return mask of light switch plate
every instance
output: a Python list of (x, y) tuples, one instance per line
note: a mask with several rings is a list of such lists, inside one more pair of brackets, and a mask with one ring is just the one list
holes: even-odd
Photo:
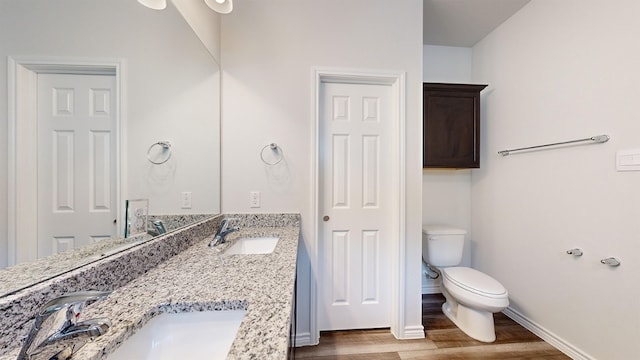
[(640, 171), (640, 147), (635, 149), (630, 149), (617, 151), (616, 156), (616, 171)]

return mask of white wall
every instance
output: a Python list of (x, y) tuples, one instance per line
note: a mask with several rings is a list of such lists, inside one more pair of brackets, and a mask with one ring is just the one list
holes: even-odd
[(465, 47), (437, 46), (430, 45), (423, 45), (423, 78), (424, 82), (461, 83), (466, 84), (470, 83), (472, 76), (472, 49)]
[[(473, 48), (473, 80), (490, 84), (483, 99), (482, 169), (472, 172), (472, 199), (473, 265), (498, 279), (509, 290), (512, 309), (566, 343), (575, 358), (636, 360), (640, 350), (640, 223), (640, 172), (615, 172), (615, 154), (617, 150), (640, 147), (640, 110), (638, 106), (640, 77), (640, 46), (638, 41), (640, 2), (633, 0), (606, 1), (602, 0), (532, 0), (528, 5)], [(504, 149), (587, 137), (606, 133), (612, 137), (608, 143), (500, 156), (495, 152)], [(602, 265), (599, 260), (609, 256), (618, 257), (623, 263), (618, 269)], [(576, 259), (564, 252), (573, 247), (583, 248), (584, 256)]]
[[(423, 169), (422, 218), (423, 224), (448, 224), (465, 229), (468, 233), (462, 265), (469, 266), (470, 261), (471, 217), (471, 174), (474, 170), (432, 169)], [(472, 48), (425, 45), (423, 49), (423, 82), (464, 83), (471, 83), (472, 63)], [(440, 280), (432, 281), (422, 275), (422, 293), (430, 293), (439, 292), (439, 286)]]
[[(406, 184), (407, 272), (405, 326), (421, 326), (420, 288), (421, 176), (421, 158), (422, 0), (395, 2), (380, 0), (329, 0), (320, 2), (309, 0), (245, 0), (234, 3), (234, 12), (222, 18), (223, 118), (223, 212), (302, 212), (303, 242), (298, 276), (298, 334), (301, 338), (310, 337), (309, 302), (310, 283), (314, 277), (310, 272), (307, 255), (315, 241), (310, 225), (312, 189), (310, 161), (312, 156), (311, 133), (314, 121), (312, 107), (312, 66), (340, 68), (407, 71), (406, 137), (407, 165)], [(283, 148), (285, 159), (280, 165), (269, 169), (260, 160), (260, 148), (274, 141)], [(262, 208), (249, 209), (248, 196), (251, 190), (262, 191)]]
[[(125, 155), (127, 176), (124, 181), (128, 186), (122, 198), (150, 198), (151, 211), (157, 213), (187, 213), (180, 206), (180, 191), (193, 191), (193, 213), (219, 212), (217, 197), (212, 189), (219, 189), (218, 169), (213, 163), (211, 154), (219, 151), (218, 136), (219, 69), (212, 57), (184, 20), (171, 4), (165, 11), (152, 11), (131, 0), (61, 0), (54, 2), (35, 0), (7, 0), (0, 3), (0, 99), (7, 99), (7, 56), (31, 56), (126, 59), (125, 128), (127, 134)], [(7, 155), (0, 157), (0, 267), (7, 265)], [(174, 143), (172, 160), (164, 167), (153, 167), (146, 159), (147, 147), (159, 140), (170, 140)], [(8, 153), (7, 100), (0, 101), (0, 141), (3, 155)]]
[(204, 1), (180, 0), (172, 0), (171, 2), (185, 19), (190, 26), (214, 59), (218, 64), (221, 55), (220, 50), (220, 45), (221, 23), (220, 14), (210, 9)]

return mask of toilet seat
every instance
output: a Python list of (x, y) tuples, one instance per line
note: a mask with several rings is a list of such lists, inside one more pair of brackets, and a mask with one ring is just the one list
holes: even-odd
[(442, 271), (443, 276), (453, 285), (477, 295), (490, 298), (500, 299), (508, 297), (507, 291), (502, 284), (490, 276), (472, 268), (464, 267), (451, 267), (447, 268), (443, 268)]

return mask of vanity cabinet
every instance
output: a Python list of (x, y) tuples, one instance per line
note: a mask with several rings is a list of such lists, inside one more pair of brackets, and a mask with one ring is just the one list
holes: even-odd
[(480, 168), (480, 92), (488, 85), (429, 83), (423, 83), (423, 168)]

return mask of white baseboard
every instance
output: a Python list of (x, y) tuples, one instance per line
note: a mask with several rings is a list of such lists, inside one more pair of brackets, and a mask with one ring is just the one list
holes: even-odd
[(596, 360), (584, 353), (553, 333), (547, 330), (510, 307), (502, 311), (505, 315), (536, 335), (568, 356), (575, 360)]
[(422, 287), (422, 294), (434, 294), (441, 293), (440, 287), (437, 285), (431, 285), (423, 284)]
[[(408, 339), (421, 339), (425, 338), (425, 334), (424, 327), (420, 325), (416, 326), (408, 326), (404, 328), (403, 332), (399, 335), (399, 339), (405, 340)], [(299, 333), (295, 335), (295, 347), (314, 346), (319, 344), (319, 341), (313, 342), (311, 338), (311, 334), (307, 332), (303, 333)]]
[(295, 347), (311, 346), (318, 345), (318, 342), (312, 342), (311, 335), (308, 331), (304, 333), (297, 333), (295, 336), (295, 343), (294, 341)]
[(402, 335), (401, 333), (399, 339), (405, 340), (412, 339), (421, 339), (425, 338), (425, 334), (424, 327), (421, 325), (418, 325), (414, 326), (406, 326), (403, 330)]

